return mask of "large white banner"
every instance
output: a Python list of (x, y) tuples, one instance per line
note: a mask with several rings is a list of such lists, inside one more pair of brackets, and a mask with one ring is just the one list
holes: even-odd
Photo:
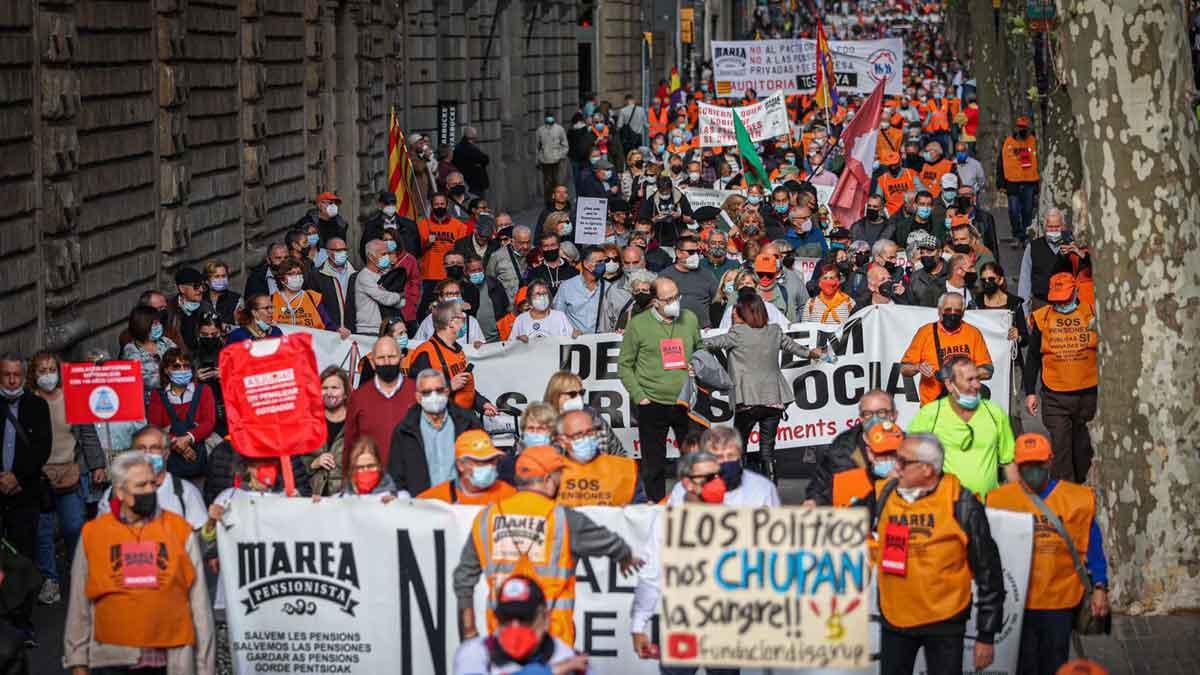
[[(900, 362), (918, 328), (937, 319), (935, 309), (892, 305), (878, 305), (865, 309), (842, 329), (814, 323), (794, 323), (786, 334), (804, 345), (826, 347), (835, 355), (832, 363), (781, 355), (780, 370), (796, 397), (786, 410), (777, 434), (777, 450), (825, 445), (842, 431), (857, 423), (857, 402), (869, 389), (882, 388), (895, 395), (901, 425), (906, 426), (920, 407), (916, 378), (900, 375)], [(639, 456), (638, 432), (631, 416), (632, 405), (617, 373), (621, 334), (594, 334), (575, 338), (550, 338), (487, 344), (477, 350), (467, 348), (478, 390), (496, 404), (523, 410), (526, 404), (541, 400), (549, 377), (558, 370), (569, 370), (581, 378), (587, 391), (588, 404), (604, 415), (627, 449)], [(995, 393), (993, 401), (1008, 411), (1011, 343), (1006, 339), (1012, 316), (1007, 310), (970, 310), (964, 319), (982, 332), (997, 370), (987, 385)], [(352, 343), (329, 331), (311, 331), (319, 368), (348, 363)], [(732, 424), (733, 412), (728, 395), (718, 393), (698, 399), (695, 409), (716, 424)], [(374, 340), (358, 339), (360, 348), (368, 352)], [(757, 430), (749, 438), (750, 449), (757, 449)]]
[(687, 198), (693, 212), (698, 209), (707, 206), (712, 206), (716, 208), (721, 208), (728, 197), (736, 195), (743, 195), (742, 191), (736, 190), (708, 189), (704, 188), (682, 187), (682, 191)]
[[(776, 92), (790, 94), (814, 92), (816, 83), (816, 60), (815, 39), (796, 39), (795, 40), (713, 41), (712, 54), (716, 95), (722, 97), (743, 96), (748, 89), (753, 89), (760, 96)], [(878, 40), (850, 41), (829, 41), (838, 92), (869, 94), (880, 80), (887, 78), (885, 95), (898, 95), (902, 93), (901, 75), (904, 63), (904, 48), (902, 39), (891, 38)]]
[(738, 114), (752, 142), (760, 142), (764, 140), (791, 134), (785, 99), (781, 91), (748, 106), (728, 107), (699, 103), (699, 113), (700, 147), (728, 146), (737, 146), (733, 115)]
[[(398, 500), (386, 505), (372, 499), (326, 499), (321, 502), (239, 493), (218, 529), (218, 545), (230, 640), (237, 675), (257, 673), (313, 673), (449, 675), (459, 640), (452, 575), (479, 508), (419, 500)], [(588, 653), (594, 673), (655, 674), (658, 663), (636, 658), (630, 640), (630, 610), (635, 579), (625, 578), (605, 559), (582, 559), (576, 572), (576, 649)], [(995, 662), (987, 673), (1014, 674), (1032, 546), (1031, 516), (988, 510), (989, 521), (1002, 558), (1006, 593), (1003, 629), (997, 636)], [(650, 523), (660, 506), (637, 506), (624, 508), (588, 507), (581, 510), (596, 522), (622, 536), (641, 557), (650, 546)], [(475, 588), (478, 627), (486, 626), (482, 613), (487, 588), (483, 581)], [(973, 621), (967, 625), (966, 672), (971, 672)], [(878, 653), (878, 623), (871, 631), (872, 654)], [(660, 642), (657, 618), (650, 638)]]

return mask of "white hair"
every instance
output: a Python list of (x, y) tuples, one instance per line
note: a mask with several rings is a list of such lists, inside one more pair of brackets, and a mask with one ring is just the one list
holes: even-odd
[(153, 467), (150, 457), (147, 453), (135, 451), (127, 451), (116, 456), (113, 460), (109, 469), (109, 474), (113, 490), (124, 488), (129, 478), (130, 471), (136, 466), (145, 466), (153, 472)]
[[(514, 239), (517, 234), (526, 234), (532, 237), (532, 231), (530, 227), (526, 225), (521, 225), (519, 224), (514, 226), (512, 233)], [(503, 213), (499, 215), (508, 215)]]
[(708, 451), (702, 449), (683, 455), (677, 461), (677, 477), (681, 479), (692, 475), (695, 465), (707, 462), (720, 463), (720, 460)]
[(436, 378), (440, 380), (445, 387), (446, 381), (444, 374), (439, 370), (432, 368), (426, 368), (420, 371), (414, 381), (414, 385), (427, 378)]
[(889, 247), (893, 247), (898, 248), (897, 244), (891, 240), (887, 239), (878, 239), (872, 246), (871, 251), (872, 257), (881, 257), (885, 254), (885, 250)]
[(965, 299), (962, 294), (955, 292), (944, 292), (939, 298), (937, 304), (937, 308), (940, 312), (945, 306), (951, 298), (956, 298), (963, 301), (965, 306)]
[(740, 454), (744, 448), (740, 434), (734, 427), (726, 426), (713, 426), (704, 432), (700, 438), (699, 449), (715, 454), (719, 450), (735, 446)]
[(626, 290), (631, 290), (636, 283), (645, 283), (652, 286), (658, 274), (645, 269), (637, 269), (631, 271), (627, 274), (626, 285)]
[(916, 461), (930, 465), (938, 474), (942, 473), (944, 458), (944, 451), (941, 443), (937, 436), (931, 433), (909, 433), (905, 439), (906, 444), (910, 442), (913, 448), (913, 453)]
[(365, 248), (367, 255), (370, 256), (380, 257), (386, 253), (386, 243), (381, 239), (372, 239), (366, 243)]
[(1044, 222), (1052, 216), (1057, 216), (1065, 227), (1066, 221), (1065, 216), (1059, 208), (1055, 207), (1049, 207), (1046, 211), (1042, 221)]

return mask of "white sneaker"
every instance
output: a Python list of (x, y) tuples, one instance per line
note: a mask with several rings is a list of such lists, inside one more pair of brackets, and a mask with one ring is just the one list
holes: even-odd
[(58, 582), (52, 579), (46, 579), (44, 582), (38, 595), (38, 603), (45, 605), (51, 605), (59, 603), (62, 599), (60, 586)]

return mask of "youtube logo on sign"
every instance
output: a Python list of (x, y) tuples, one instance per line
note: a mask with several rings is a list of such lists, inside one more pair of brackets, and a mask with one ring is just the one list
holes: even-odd
[(697, 658), (698, 654), (698, 640), (696, 635), (691, 633), (672, 633), (667, 636), (667, 650), (668, 658), (680, 660), (689, 660)]

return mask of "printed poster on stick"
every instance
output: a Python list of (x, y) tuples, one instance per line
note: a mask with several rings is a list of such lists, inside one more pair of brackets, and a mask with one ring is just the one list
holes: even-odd
[(64, 363), (62, 380), (67, 424), (88, 424), (114, 422), (139, 421), (145, 419), (142, 372), (140, 361), (117, 360), (98, 363)]
[(866, 547), (868, 524), (865, 510), (822, 508), (758, 508), (689, 504), (666, 508), (661, 547), (662, 582), (661, 651), (664, 664), (759, 668), (865, 668), (869, 666), (869, 562)]

